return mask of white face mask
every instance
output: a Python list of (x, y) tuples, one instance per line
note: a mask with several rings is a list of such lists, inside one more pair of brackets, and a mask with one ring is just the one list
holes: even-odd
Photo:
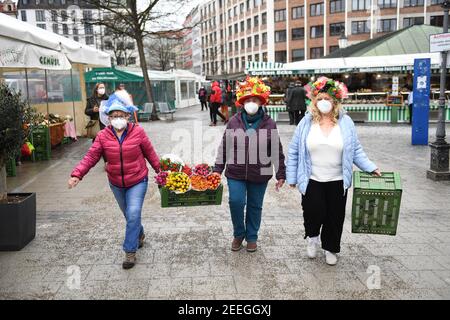
[(99, 88), (97, 91), (99, 95), (101, 95), (105, 94), (105, 88)]
[(320, 111), (322, 114), (326, 114), (330, 112), (332, 108), (332, 103), (330, 101), (326, 100), (320, 100), (317, 102), (317, 106)]
[(120, 130), (124, 129), (127, 125), (127, 120), (124, 118), (115, 118), (111, 120), (111, 124), (116, 130)]
[(244, 104), (244, 108), (247, 113), (247, 114), (252, 115), (256, 114), (259, 108), (259, 105), (257, 103), (253, 102), (247, 102), (245, 103)]

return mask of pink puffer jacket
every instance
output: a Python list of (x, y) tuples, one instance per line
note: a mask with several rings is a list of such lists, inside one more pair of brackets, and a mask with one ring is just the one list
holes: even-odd
[(128, 124), (127, 133), (121, 145), (112, 130), (111, 126), (106, 127), (97, 134), (95, 141), (85, 156), (74, 169), (71, 174), (72, 177), (76, 177), (82, 179), (97, 162), (101, 159), (102, 155), (106, 155), (107, 165), (106, 169), (110, 183), (118, 187), (129, 187), (141, 182), (144, 178), (148, 176), (148, 170), (145, 159), (147, 159), (155, 171), (159, 173), (159, 158), (154, 149), (150, 141), (142, 127), (131, 123)]

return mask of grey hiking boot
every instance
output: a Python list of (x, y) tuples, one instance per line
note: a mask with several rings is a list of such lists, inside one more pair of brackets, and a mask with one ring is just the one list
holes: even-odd
[(126, 252), (125, 255), (125, 259), (122, 266), (123, 266), (123, 269), (130, 269), (134, 267), (136, 263), (136, 253), (134, 252)]

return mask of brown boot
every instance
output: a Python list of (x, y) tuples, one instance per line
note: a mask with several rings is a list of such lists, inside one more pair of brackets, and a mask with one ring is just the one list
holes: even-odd
[(139, 239), (139, 245), (138, 247), (139, 249), (143, 247), (144, 246), (145, 234), (142, 234)]
[(234, 238), (233, 242), (232, 243), (231, 250), (234, 251), (238, 251), (242, 249), (243, 248), (242, 244), (243, 240), (243, 238)]
[(257, 251), (257, 243), (255, 242), (248, 242), (247, 245), (247, 249), (246, 247), (247, 252), (253, 252)]
[(122, 266), (123, 266), (123, 269), (130, 269), (134, 267), (136, 263), (136, 253), (134, 252), (128, 252), (130, 253), (125, 253), (125, 259)]

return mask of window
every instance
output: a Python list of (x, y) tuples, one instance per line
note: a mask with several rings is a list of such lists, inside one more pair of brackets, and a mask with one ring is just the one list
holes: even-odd
[(248, 37), (247, 40), (247, 48), (251, 48), (252, 46), (252, 37)]
[(258, 15), (254, 17), (254, 27), (258, 27), (259, 25), (259, 15)]
[(63, 21), (67, 21), (68, 17), (67, 11), (66, 10), (62, 10), (61, 13), (62, 22)]
[(245, 57), (242, 57), (241, 60), (241, 69), (245, 69)]
[(235, 50), (236, 52), (239, 51), (239, 42), (237, 39), (235, 42)]
[(267, 62), (268, 60), (268, 53), (267, 52), (263, 52), (262, 56), (262, 60), (263, 62)]
[(66, 24), (62, 24), (62, 27), (63, 35), (67, 35), (69, 34), (68, 29), (68, 25)]
[(85, 37), (86, 45), (94, 45), (94, 37), (92, 36), (87, 36)]
[(241, 21), (240, 24), (240, 32), (244, 32), (245, 28), (245, 24), (244, 21)]
[(93, 26), (89, 24), (85, 24), (84, 26), (85, 34), (88, 35), (92, 35), (94, 33), (93, 30)]
[(423, 6), (424, 4), (424, 0), (404, 0), (404, 7)]
[(220, 38), (222, 41), (224, 37), (224, 33), (222, 28), (220, 31)]
[(368, 33), (370, 32), (369, 23), (368, 21), (353, 21), (352, 24), (352, 34), (359, 34)]
[(259, 46), (259, 35), (255, 35), (254, 38), (254, 46)]
[(345, 30), (345, 23), (343, 22), (339, 22), (341, 23), (330, 24), (330, 36), (337, 36), (341, 34), (341, 32)]
[(234, 32), (236, 35), (239, 31), (237, 22), (235, 25), (234, 23)]
[(331, 14), (340, 12), (344, 12), (345, 10), (345, 0), (331, 0), (330, 3), (330, 12)]
[(247, 57), (247, 61), (250, 61), (248, 62), (252, 61), (252, 55), (250, 55)]
[(436, 26), (443, 27), (443, 16), (431, 16), (430, 19), (430, 25)]
[(21, 20), (23, 21), (27, 21), (27, 12), (25, 10), (21, 10)]
[(229, 26), (229, 36), (233, 35), (232, 34), (232, 26)]
[(237, 71), (239, 68), (239, 58), (235, 58), (235, 67)]
[(403, 27), (408, 27), (414, 25), (419, 25), (424, 24), (424, 18), (422, 17), (412, 17), (408, 18), (404, 18), (403, 23)]
[(28, 4), (28, 0), (24, 0), (22, 1), (24, 5), (27, 5)]
[(279, 31), (275, 31), (275, 42), (286, 42), (286, 30), (281, 30)]
[(352, 10), (355, 11), (359, 11), (366, 10), (370, 9), (371, 5), (371, 0), (352, 0)]
[(304, 6), (298, 6), (300, 7), (296, 7), (292, 8), (292, 19), (299, 19), (303, 17), (304, 17)]
[(281, 9), (283, 10), (275, 10), (275, 22), (279, 22), (287, 20), (286, 19), (286, 9)]
[(52, 25), (52, 29), (53, 33), (58, 34), (59, 32), (59, 27), (57, 23), (55, 23)]
[(245, 39), (241, 39), (241, 50), (244, 50), (245, 48)]
[(378, 32), (391, 32), (396, 30), (396, 27), (397, 19), (383, 19), (378, 21)]
[(255, 62), (259, 62), (260, 60), (260, 55), (259, 54), (255, 54), (254, 60)]
[(378, 7), (381, 8), (396, 8), (397, 6), (397, 0), (378, 0)]
[(261, 5), (261, 0), (254, 0), (254, 7), (259, 7), (257, 6)]
[(292, 51), (292, 62), (299, 61), (305, 60), (304, 59), (304, 49), (295, 49), (293, 50)]
[(445, 1), (443, 0), (430, 0), (430, 5), (436, 5), (441, 4)]
[(56, 10), (51, 10), (51, 21), (53, 22), (57, 22), (58, 20), (58, 14)]
[(228, 18), (231, 19), (232, 17), (232, 11), (230, 8), (228, 11)]
[(36, 17), (36, 21), (39, 22), (45, 22), (45, 11), (43, 10), (36, 10), (35, 13)]
[(292, 40), (300, 40), (304, 39), (304, 28), (293, 28), (292, 31)]
[(238, 6), (234, 6), (233, 11), (234, 16), (237, 16), (238, 14)]
[(83, 13), (83, 19), (88, 21), (92, 20), (92, 11), (90, 10), (84, 10)]
[(247, 10), (250, 10), (251, 8), (251, 1), (250, 0), (246, 0), (246, 6)]
[(315, 47), (310, 49), (310, 59), (316, 59), (322, 57), (324, 55), (324, 51), (323, 47)]
[(335, 51), (339, 50), (339, 46), (330, 46), (329, 49), (329, 53), (331, 53)]
[(323, 3), (320, 3), (316, 4), (311, 4), (310, 7), (310, 16), (319, 16), (324, 14), (324, 5)]
[(66, 0), (61, 0), (61, 4), (64, 5), (66, 4)]
[(247, 21), (247, 29), (251, 29), (251, 18), (248, 18)]
[(233, 70), (233, 59), (229, 59), (229, 66), (230, 70)]
[(287, 51), (276, 51), (275, 54), (275, 62), (282, 63), (286, 63), (287, 61)]
[(240, 6), (240, 14), (243, 14), (244, 12), (244, 5), (245, 7), (244, 3), (241, 3)]
[(37, 24), (37, 27), (44, 29), (46, 29), (46, 24)]
[(322, 25), (318, 26), (315, 26), (311, 27), (311, 38), (319, 38), (323, 37), (324, 33), (324, 26)]
[(262, 34), (262, 44), (265, 45), (267, 44), (267, 33), (266, 32)]
[(40, 4), (40, 0), (35, 0), (35, 4), (38, 5)]
[(261, 14), (261, 23), (262, 25), (266, 25), (267, 23), (267, 13), (265, 12)]

